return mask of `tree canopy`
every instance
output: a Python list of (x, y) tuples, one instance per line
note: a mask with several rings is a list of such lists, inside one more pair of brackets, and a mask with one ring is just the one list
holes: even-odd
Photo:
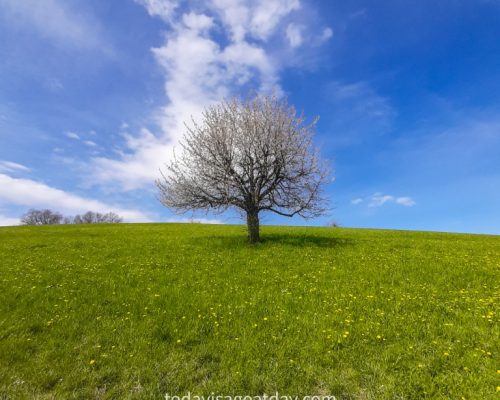
[(179, 155), (175, 155), (157, 183), (160, 193), (160, 201), (167, 207), (183, 212), (193, 210), (210, 210), (221, 212), (233, 206), (246, 214), (250, 242), (259, 242), (259, 213), (266, 211), (289, 217), (299, 215), (306, 218), (319, 216), (326, 211), (326, 201), (321, 187), (330, 181), (329, 164), (321, 160), (318, 149), (313, 144), (314, 129), (318, 118), (307, 124), (303, 115), (298, 115), (294, 107), (274, 96), (257, 96), (244, 101), (237, 99), (222, 102), (204, 109), (201, 123), (194, 122), (187, 128)]

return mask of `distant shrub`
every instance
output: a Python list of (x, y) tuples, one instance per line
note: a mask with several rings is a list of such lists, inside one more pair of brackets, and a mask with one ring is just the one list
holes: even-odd
[(41, 210), (31, 209), (21, 217), (21, 224), (26, 225), (49, 225), (60, 224), (63, 219), (63, 215), (57, 212), (47, 209)]
[(21, 217), (21, 224), (26, 225), (43, 225), (66, 224), (88, 224), (111, 223), (122, 223), (124, 219), (114, 212), (110, 212), (103, 214), (102, 213), (89, 211), (82, 215), (77, 215), (73, 217), (64, 216), (58, 212), (56, 212), (48, 209), (42, 210), (31, 209)]
[(119, 223), (123, 222), (123, 218), (115, 213), (111, 212), (103, 214), (96, 212), (89, 211), (82, 215), (76, 215), (73, 219), (73, 224), (88, 224), (111, 223)]

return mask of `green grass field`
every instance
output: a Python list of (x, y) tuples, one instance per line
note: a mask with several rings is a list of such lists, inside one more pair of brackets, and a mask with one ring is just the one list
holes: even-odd
[(500, 399), (500, 236), (488, 236), (353, 229), (262, 227), (263, 244), (247, 246), (244, 226), (224, 226), (165, 224), (22, 227), (0, 228), (0, 399), (163, 398), (164, 394), (269, 394), (306, 395), (331, 394), (340, 399)]

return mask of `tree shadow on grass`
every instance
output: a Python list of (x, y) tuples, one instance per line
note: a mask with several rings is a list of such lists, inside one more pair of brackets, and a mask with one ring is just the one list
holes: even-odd
[(260, 249), (264, 249), (277, 246), (286, 246), (302, 248), (309, 247), (334, 248), (342, 246), (349, 246), (355, 244), (352, 239), (334, 237), (309, 234), (298, 234), (276, 233), (266, 233), (261, 235), (261, 241), (256, 244), (252, 244), (248, 243), (246, 235), (236, 236), (212, 236), (208, 239), (216, 246), (222, 247), (226, 249), (233, 248), (243, 248), (241, 247)]
[(262, 235), (261, 240), (261, 244), (266, 245), (273, 245), (278, 244), (297, 247), (335, 247), (353, 245), (353, 240), (351, 239), (319, 235), (305, 234), (301, 234), (271, 233)]

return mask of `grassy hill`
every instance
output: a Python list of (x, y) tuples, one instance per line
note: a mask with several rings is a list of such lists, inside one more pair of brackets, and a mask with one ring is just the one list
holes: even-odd
[(0, 398), (163, 398), (163, 394), (258, 394), (279, 392), (290, 395), (332, 394), (344, 399), (488, 399), (499, 398), (500, 374), (500, 236), (489, 236), (351, 229), (268, 227), (262, 228), (263, 243), (252, 248), (245, 243), (245, 227), (168, 224), (125, 225), (22, 227), (0, 228)]

